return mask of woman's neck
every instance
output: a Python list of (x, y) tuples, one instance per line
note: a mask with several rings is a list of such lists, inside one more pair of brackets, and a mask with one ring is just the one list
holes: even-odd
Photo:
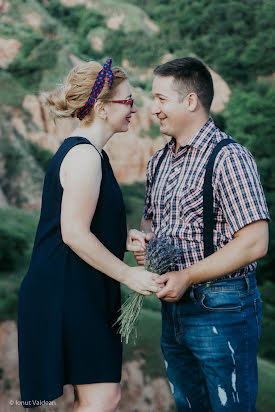
[(97, 149), (101, 152), (103, 148), (107, 142), (111, 137), (114, 134), (109, 131), (106, 130), (102, 125), (93, 123), (91, 126), (86, 127), (82, 127), (80, 126), (73, 130), (73, 131), (70, 136), (79, 136), (87, 138), (91, 143), (95, 145)]

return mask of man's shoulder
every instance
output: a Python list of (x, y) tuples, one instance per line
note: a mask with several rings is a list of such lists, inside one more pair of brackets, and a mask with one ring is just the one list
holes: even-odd
[(167, 149), (167, 143), (166, 145), (158, 150), (153, 154), (149, 160), (148, 164), (152, 166), (155, 166), (158, 162), (159, 160)]
[(246, 159), (249, 161), (253, 160), (253, 157), (250, 151), (244, 146), (238, 142), (236, 141), (230, 136), (223, 132), (218, 129), (217, 132), (216, 139), (217, 143), (218, 143), (223, 140), (229, 138), (234, 140), (234, 143), (231, 143), (222, 147), (217, 156), (215, 164), (216, 164), (216, 167), (220, 164), (224, 162), (226, 159), (231, 157), (238, 158)]

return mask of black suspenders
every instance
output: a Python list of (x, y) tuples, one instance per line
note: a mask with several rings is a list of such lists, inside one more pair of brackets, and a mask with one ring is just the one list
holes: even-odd
[(232, 143), (237, 143), (232, 139), (228, 138), (219, 142), (214, 148), (210, 156), (207, 164), (206, 169), (203, 187), (203, 231), (204, 253), (204, 258), (214, 253), (213, 233), (215, 221), (214, 223), (213, 197), (213, 192), (212, 179), (213, 169), (216, 157), (220, 150), (225, 146)]
[[(236, 143), (233, 139), (227, 138), (217, 143), (212, 152), (207, 163), (203, 187), (203, 232), (204, 254), (204, 258), (214, 253), (213, 231), (215, 222), (214, 221), (213, 198), (213, 194), (212, 179), (213, 169), (216, 157), (220, 150), (225, 146), (232, 143)], [(153, 176), (152, 183), (154, 182), (158, 172), (160, 166), (168, 150), (168, 143), (164, 148), (163, 153), (158, 162)]]

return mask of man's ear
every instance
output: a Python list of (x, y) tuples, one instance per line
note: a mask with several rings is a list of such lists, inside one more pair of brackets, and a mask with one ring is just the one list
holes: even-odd
[(186, 101), (188, 109), (188, 110), (193, 112), (198, 108), (199, 104), (199, 99), (196, 93), (192, 92), (186, 96)]
[(94, 105), (94, 109), (96, 116), (98, 116), (100, 119), (105, 120), (107, 119), (107, 112), (105, 107), (102, 101), (96, 101)]

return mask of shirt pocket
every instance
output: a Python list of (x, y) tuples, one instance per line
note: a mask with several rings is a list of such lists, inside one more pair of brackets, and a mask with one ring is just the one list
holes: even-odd
[(184, 189), (179, 192), (175, 197), (175, 208), (178, 212), (178, 217), (181, 223), (187, 225), (196, 225), (201, 226), (203, 223), (203, 192), (202, 188), (196, 188), (192, 186), (185, 186)]

